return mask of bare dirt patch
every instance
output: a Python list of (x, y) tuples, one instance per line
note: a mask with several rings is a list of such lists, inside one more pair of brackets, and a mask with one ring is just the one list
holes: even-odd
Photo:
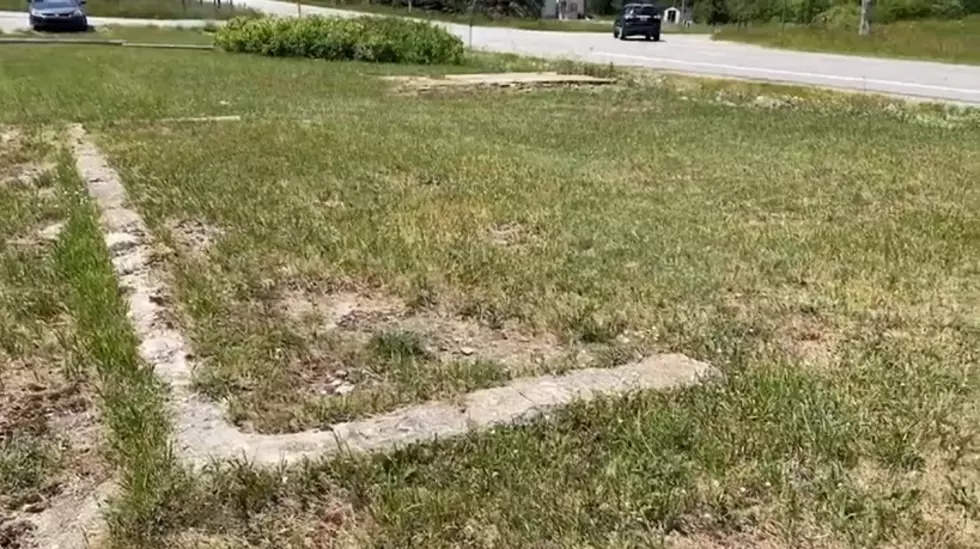
[(174, 220), (166, 225), (175, 241), (175, 244), (184, 250), (194, 253), (206, 253), (223, 234), (222, 230), (199, 220)]
[(780, 345), (789, 353), (792, 358), (810, 366), (821, 368), (831, 368), (837, 359), (836, 352), (838, 342), (836, 334), (818, 318), (811, 314), (800, 313), (786, 316), (784, 321), (777, 330), (776, 341)]
[(37, 130), (26, 132), (18, 128), (0, 129), (0, 185), (18, 184), (23, 185), (31, 185), (39, 178), (53, 168), (54, 164), (44, 157), (44, 153), (50, 148), (50, 144), (55, 141), (52, 136), (44, 132)]
[[(799, 297), (786, 296), (773, 300), (773, 296), (745, 295), (738, 293), (727, 294), (719, 311), (747, 326), (754, 326), (759, 333), (765, 333), (767, 341), (776, 347), (788, 359), (816, 369), (833, 368), (839, 361), (838, 351), (841, 338), (833, 316), (803, 302)], [(776, 302), (778, 306), (769, 306), (765, 312), (757, 310), (752, 301)]]
[(99, 437), (98, 420), (93, 398), (94, 390), (86, 381), (66, 379), (56, 364), (33, 361), (8, 361), (2, 372), (3, 391), (0, 395), (0, 445), (3, 471), (5, 490), (0, 491), (0, 531), (6, 532), (10, 546), (33, 547), (34, 520), (64, 500), (70, 500), (88, 493), (108, 478), (107, 469), (98, 447)]
[(279, 311), (288, 319), (299, 322), (310, 322), (321, 323), (327, 329), (336, 329), (349, 318), (363, 315), (370, 316), (396, 316), (405, 314), (407, 310), (403, 303), (396, 300), (373, 297), (353, 292), (341, 292), (325, 295), (321, 295), (311, 292), (291, 290), (282, 293)]
[(787, 549), (804, 547), (808, 549), (842, 549), (847, 545), (832, 541), (823, 536), (815, 536), (811, 539), (782, 540), (770, 535), (766, 535), (760, 532), (755, 534), (745, 533), (732, 534), (727, 536), (721, 535), (694, 534), (689, 536), (675, 535), (667, 536), (664, 545), (665, 549), (740, 549), (744, 548), (765, 549)]
[(416, 339), (421, 346), (418, 351), (434, 361), (444, 363), (485, 361), (496, 364), (513, 375), (519, 375), (537, 368), (547, 362), (561, 357), (568, 351), (555, 336), (527, 334), (514, 324), (492, 328), (437, 308), (417, 308), (388, 297), (377, 297), (354, 293), (337, 293), (322, 295), (300, 292), (287, 292), (281, 300), (281, 309), (286, 317), (328, 333), (335, 338), (361, 346), (370, 346), (372, 341), (379, 338), (400, 336)]
[(403, 303), (387, 297), (372, 297), (354, 293), (338, 293), (322, 296), (299, 292), (289, 292), (282, 299), (282, 309), (288, 318), (318, 324), (321, 329), (331, 331), (344, 339), (365, 343), (377, 334), (394, 333), (417, 334), (425, 345), (425, 350), (441, 361), (472, 360), (488, 360), (516, 370), (523, 364), (537, 363), (556, 358), (563, 353), (562, 344), (554, 336), (526, 334), (514, 325), (507, 325), (495, 330), (469, 320), (456, 317), (452, 313), (435, 309), (410, 308)]

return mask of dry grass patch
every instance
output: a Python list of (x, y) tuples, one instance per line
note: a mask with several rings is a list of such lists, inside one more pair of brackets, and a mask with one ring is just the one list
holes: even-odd
[(45, 175), (52, 170), (53, 164), (44, 158), (44, 152), (51, 152), (50, 136), (36, 128), (26, 130), (15, 127), (0, 128), (0, 185), (20, 184), (26, 186), (31, 186), (39, 183), (38, 179)]
[(173, 221), (167, 224), (167, 228), (175, 244), (181, 249), (190, 253), (206, 253), (221, 235), (222, 231), (218, 228), (210, 226), (203, 222), (196, 220), (182, 220), (178, 221)]
[[(282, 370), (275, 378), (265, 373), (267, 383), (249, 383), (231, 405), (232, 414), (246, 430), (297, 430), (309, 425), (322, 426), (388, 411), (410, 404), (434, 400), (452, 399), (472, 390), (500, 385), (514, 378), (549, 373), (560, 373), (575, 367), (619, 364), (640, 355), (627, 352), (627, 345), (571, 345), (550, 334), (529, 332), (513, 321), (495, 327), (433, 305), (406, 302), (389, 297), (372, 297), (370, 292), (319, 292), (309, 289), (270, 289), (267, 303), (252, 303), (248, 307), (254, 323), (278, 326), (284, 335), (274, 353)], [(204, 373), (201, 387), (209, 392), (221, 387), (221, 372)]]
[(108, 478), (107, 466), (99, 447), (101, 436), (91, 375), (84, 353), (77, 347), (74, 321), (67, 306), (67, 289), (56, 265), (59, 233), (68, 208), (54, 188), (53, 157), (57, 143), (51, 143), (39, 129), (4, 130), (0, 161), (0, 173), (17, 179), (17, 185), (0, 186), (0, 208), (4, 213), (0, 228), (0, 319), (0, 544), (4, 547), (42, 547), (45, 540), (34, 540), (35, 520), (48, 513), (63, 514), (77, 500)]

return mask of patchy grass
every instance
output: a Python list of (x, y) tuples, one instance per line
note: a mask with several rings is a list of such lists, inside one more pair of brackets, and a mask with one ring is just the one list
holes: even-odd
[(165, 410), (165, 393), (152, 371), (144, 368), (137, 352), (137, 342), (128, 319), (124, 295), (117, 286), (104, 243), (96, 211), (80, 182), (71, 156), (64, 152), (57, 172), (63, 193), (71, 199), (72, 207), (56, 257), (58, 271), (70, 286), (68, 303), (76, 319), (78, 336), (77, 352), (98, 371), (108, 457), (115, 470), (118, 490), (105, 513), (108, 525), (111, 547), (141, 547), (156, 536), (165, 525), (160, 524), (159, 515), (173, 503), (175, 495), (185, 489), (186, 480), (171, 451), (169, 418)]
[[(302, 471), (260, 473), (240, 467), (209, 474), (191, 500), (202, 502), (189, 527), (213, 544), (233, 539), (295, 546), (317, 531), (360, 546), (628, 546), (663, 536), (677, 547), (747, 543), (789, 547), (820, 541), (828, 546), (939, 545), (970, 547), (975, 541), (974, 371), (978, 339), (974, 217), (980, 149), (955, 145), (980, 131), (972, 114), (881, 107), (880, 100), (804, 91), (770, 102), (778, 88), (674, 79), (598, 91), (448, 94), (424, 99), (342, 93), (344, 76), (338, 73), (329, 125), (268, 118), (242, 124), (108, 129), (107, 146), (155, 233), (174, 250), (168, 261), (181, 313), (199, 355), (204, 390), (230, 401), (234, 417), (260, 430), (292, 430), (328, 419), (309, 412), (309, 403), (356, 399), (360, 387), (350, 377), (384, 371), (387, 395), (412, 393), (401, 379), (458, 384), (447, 393), (500, 382), (499, 369), (440, 370), (438, 334), (403, 328), (415, 317), (464, 324), (569, 348), (639, 342), (620, 356), (673, 349), (712, 362), (726, 371), (726, 381), (696, 389), (573, 408), (546, 422), (408, 450), (375, 459), (325, 462)], [(213, 228), (208, 245), (181, 245), (171, 227), (178, 219)], [(310, 393), (340, 369), (355, 388), (345, 395)], [(367, 340), (350, 337), (351, 355), (335, 353), (330, 340), (365, 329)], [(362, 301), (339, 305), (346, 294)]]
[(858, 36), (855, 28), (764, 25), (744, 28), (725, 27), (713, 35), (713, 39), (734, 41), (781, 48), (849, 54), (918, 59), (967, 64), (980, 64), (980, 16), (973, 16), (960, 20), (938, 21), (905, 21), (872, 26), (872, 35), (865, 37)]
[[(0, 94), (7, 100), (0, 114), (0, 124), (5, 123), (147, 119), (219, 115), (269, 116), (273, 114), (298, 118), (329, 117), (337, 108), (325, 90), (343, 94), (360, 93), (366, 101), (386, 96), (386, 85), (369, 76), (383, 74), (411, 74), (434, 75), (449, 73), (554, 70), (565, 72), (592, 72), (598, 68), (580, 64), (527, 59), (512, 55), (470, 52), (462, 66), (422, 67), (354, 63), (344, 64), (309, 63), (305, 60), (258, 59), (251, 56), (204, 51), (132, 50), (88, 46), (67, 47), (59, 45), (0, 48)], [(183, 40), (194, 31), (172, 31), (160, 29), (152, 32), (154, 41)], [(72, 63), (73, 81), (60, 79), (63, 63)], [(145, 35), (141, 29), (117, 35), (125, 40)], [(308, 85), (283, 88), (282, 81), (302, 81)], [(53, 64), (47, 62), (53, 57), (63, 61)], [(609, 67), (599, 67), (601, 74), (609, 71)]]
[(57, 270), (57, 248), (60, 244), (60, 228), (67, 216), (66, 202), (58, 191), (51, 136), (39, 128), (0, 128), (0, 207), (5, 212), (0, 223), (0, 401), (0, 539), (5, 546), (18, 547), (29, 542), (34, 528), (28, 520), (63, 501), (84, 493), (106, 478), (105, 464), (99, 451), (91, 367), (76, 352), (77, 327), (67, 302), (70, 289)]
[(5, 213), (0, 223), (0, 364), (0, 545), (7, 547), (49, 547), (53, 540), (38, 536), (60, 532), (34, 530), (33, 521), (43, 511), (49, 525), (70, 521), (84, 497), (111, 478), (120, 489), (107, 512), (110, 535), (119, 548), (137, 546), (160, 531), (155, 518), (171, 501), (183, 478), (169, 450), (169, 421), (163, 410), (163, 393), (151, 371), (141, 368), (123, 297), (117, 287), (109, 262), (95, 211), (79, 181), (72, 158), (57, 135), (60, 128), (26, 127), (0, 129), (0, 203)]
[[(256, 11), (237, 5), (232, 2), (223, 2), (219, 5), (210, 1), (206, 2), (173, 0), (88, 0), (85, 9), (89, 16), (149, 19), (208, 19), (221, 20), (243, 15), (248, 16), (260, 15)], [(0, 10), (15, 11), (27, 11), (27, 0), (0, 0)]]
[[(284, 470), (259, 471), (244, 463), (217, 464), (186, 478), (168, 455), (159, 388), (139, 364), (89, 205), (72, 209), (67, 252), (57, 259), (75, 289), (70, 302), (104, 378), (116, 382), (110, 423), (125, 488), (110, 517), (118, 547), (495, 547), (801, 547), (977, 547), (977, 367), (980, 342), (977, 211), (980, 206), (980, 127), (975, 112), (893, 106), (881, 99), (685, 78), (637, 79), (629, 86), (515, 93), (469, 91), (413, 97), (392, 95), (365, 66), (189, 54), (66, 52), (48, 72), (25, 73), (31, 51), (0, 52), (8, 119), (87, 113), (90, 117), (204, 114), (224, 100), (250, 115), (243, 124), (104, 124), (100, 132), (136, 203), (161, 242), (177, 315), (193, 341), (203, 389), (228, 400), (235, 418), (260, 430), (292, 430), (424, 398), (444, 398), (520, 374), (575, 367), (589, 355), (602, 366), (659, 350), (679, 351), (717, 365), (726, 376), (703, 387), (575, 406), (541, 421), (372, 457), (345, 457)], [(81, 71), (73, 91), (52, 76), (92, 55), (121, 72), (107, 84)], [(93, 98), (106, 113), (56, 100), (73, 93)], [(168, 81), (194, 74), (194, 95)], [(254, 83), (243, 93), (230, 84), (246, 77)]]

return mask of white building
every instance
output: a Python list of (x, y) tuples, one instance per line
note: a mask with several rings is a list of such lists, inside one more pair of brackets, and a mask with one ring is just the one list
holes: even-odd
[(542, 7), (542, 18), (573, 19), (578, 19), (585, 16), (585, 0), (544, 0)]

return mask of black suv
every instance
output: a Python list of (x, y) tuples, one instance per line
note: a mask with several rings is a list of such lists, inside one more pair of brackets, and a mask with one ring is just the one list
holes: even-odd
[(644, 36), (646, 40), (660, 41), (661, 32), (662, 10), (654, 4), (629, 3), (625, 4), (614, 22), (613, 36), (624, 41), (631, 36)]

